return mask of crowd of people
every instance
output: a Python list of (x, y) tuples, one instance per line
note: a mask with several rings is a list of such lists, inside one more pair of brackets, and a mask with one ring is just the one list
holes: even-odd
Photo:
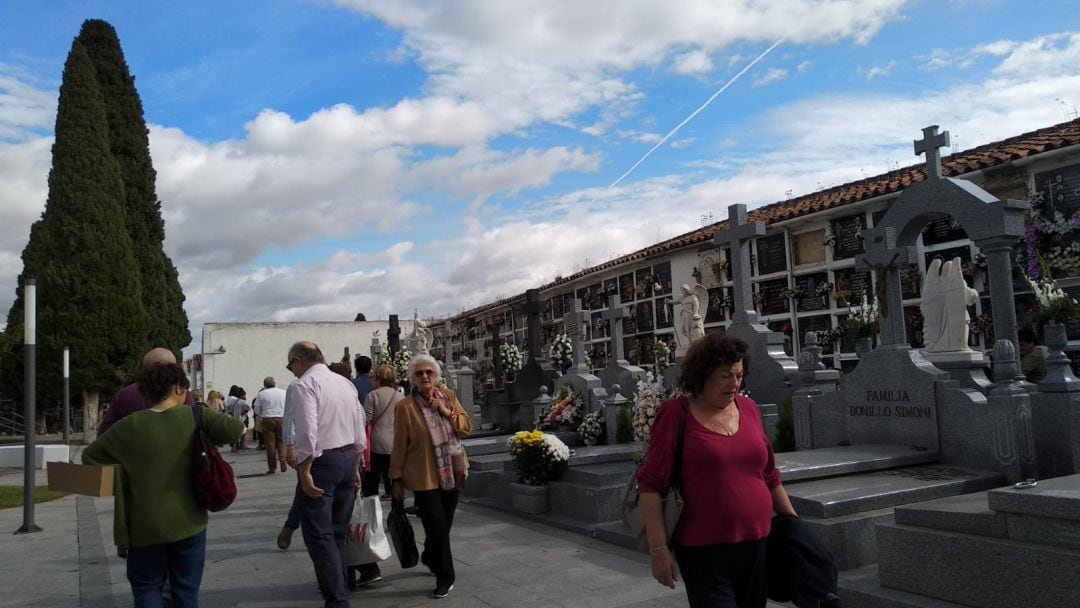
[(135, 383), (118, 392), (103, 420), (99, 437), (82, 452), (84, 464), (118, 464), (114, 537), (120, 555), (127, 558), (127, 575), (137, 607), (196, 607), (205, 559), (207, 510), (196, 501), (191, 468), (196, 428), (192, 407), (202, 408), (201, 427), (209, 440), (238, 452), (248, 450), (247, 433), (266, 452), (267, 476), (293, 468), (298, 478), (289, 512), (276, 544), (287, 551), (296, 530), (301, 530), (320, 591), (327, 607), (349, 606), (350, 590), (375, 584), (383, 578), (377, 562), (350, 567), (345, 537), (357, 496), (378, 496), (403, 503), (405, 490), (410, 490), (426, 536), (420, 561), (435, 576), (434, 598), (446, 597), (456, 583), (449, 537), (457, 502), (469, 466), (461, 440), (472, 432), (472, 421), (453, 392), (441, 383), (439, 363), (427, 354), (414, 357), (409, 368), (411, 394), (403, 394), (394, 366), (380, 365), (373, 370), (370, 357), (328, 364), (317, 344), (299, 341), (288, 350), (286, 368), (296, 379), (282, 390), (270, 375), (263, 380), (263, 388), (249, 401), (245, 388), (233, 385), (226, 396), (212, 389), (204, 401), (199, 391), (191, 391), (185, 372), (168, 349), (154, 348), (145, 356)]

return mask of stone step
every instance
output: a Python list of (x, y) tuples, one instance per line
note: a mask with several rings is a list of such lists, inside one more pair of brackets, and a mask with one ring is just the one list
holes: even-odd
[(469, 460), (470, 464), (470, 472), (489, 470), (501, 471), (505, 469), (507, 464), (512, 464), (512, 457), (510, 453), (502, 453), (474, 456), (470, 456)]
[(568, 467), (577, 467), (609, 462), (632, 462), (639, 449), (638, 444), (622, 444), (591, 446), (584, 446), (573, 448), (568, 463)]
[(630, 533), (624, 522), (620, 519), (608, 522), (602, 522), (595, 525), (594, 532), (594, 536), (599, 540), (620, 546), (630, 549), (637, 549), (636, 540)]
[(585, 464), (567, 467), (559, 477), (559, 481), (581, 483), (588, 485), (603, 485), (619, 483), (624, 484), (634, 472), (638, 466), (632, 461), (612, 461), (593, 464)]
[(940, 457), (937, 452), (915, 449), (908, 446), (878, 445), (861, 445), (857, 446), (841, 446), (776, 454), (776, 466), (781, 472), (785, 484), (796, 481), (825, 478), (849, 474), (883, 470), (901, 467), (936, 463)]
[(873, 563), (878, 560), (878, 551), (876, 539), (876, 525), (893, 521), (893, 509), (886, 508), (828, 518), (815, 517), (800, 511), (800, 517), (830, 551), (839, 570), (845, 570)]
[(1080, 521), (1080, 475), (1071, 475), (1052, 479), (1040, 480), (1034, 487), (1019, 489), (1011, 486), (991, 491), (988, 496), (988, 504), (991, 509), (1012, 514), (1035, 516), (1056, 519)]
[(893, 469), (784, 484), (797, 511), (801, 514), (822, 518), (828, 518), (892, 507), (994, 488), (1004, 484), (1004, 477), (1000, 474), (963, 467), (934, 464)]
[(503, 453), (508, 453), (507, 440), (512, 435), (506, 434), (498, 434), (485, 437), (472, 437), (465, 439), (461, 442), (470, 458), (476, 456)]
[(969, 608), (962, 605), (880, 586), (877, 563), (865, 566), (841, 572), (838, 583), (840, 596), (845, 607), (868, 608)]
[(880, 560), (878, 572), (881, 586), (980, 608), (1015, 608), (1021, 606), (1080, 606), (1080, 551), (1001, 539), (894, 524), (880, 524), (877, 528)]
[(920, 527), (944, 531), (1004, 538), (1008, 537), (1005, 514), (990, 510), (987, 503), (988, 492), (978, 492), (897, 507), (895, 511), (895, 523), (903, 525)]
[(607, 485), (596, 485), (552, 480), (549, 484), (549, 506), (553, 515), (575, 520), (584, 524), (592, 524), (611, 521), (621, 517), (621, 504), (625, 489), (625, 483), (621, 482)]

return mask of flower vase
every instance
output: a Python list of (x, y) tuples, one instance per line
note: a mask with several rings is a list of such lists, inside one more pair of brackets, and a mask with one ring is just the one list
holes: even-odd
[(529, 485), (520, 483), (512, 482), (510, 486), (512, 498), (512, 506), (515, 511), (527, 514), (534, 515), (546, 513), (549, 509), (548, 492), (548, 485)]
[(1039, 384), (1049, 389), (1066, 390), (1074, 390), (1080, 386), (1080, 381), (1072, 374), (1070, 360), (1063, 350), (1068, 342), (1066, 326), (1059, 322), (1053, 321), (1043, 325), (1043, 341), (1047, 351), (1045, 359), (1046, 371), (1045, 377)]
[(873, 346), (872, 338), (866, 337), (856, 338), (855, 347), (855, 352), (860, 358), (864, 355), (872, 350)]

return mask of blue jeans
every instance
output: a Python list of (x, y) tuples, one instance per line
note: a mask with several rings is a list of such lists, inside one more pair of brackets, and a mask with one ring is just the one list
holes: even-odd
[(197, 608), (199, 591), (205, 563), (206, 533), (205, 529), (199, 533), (179, 541), (129, 549), (127, 561), (127, 576), (133, 592), (135, 608), (159, 608), (163, 606), (163, 592), (167, 579), (171, 592), (171, 597), (174, 608)]
[(685, 586), (690, 608), (765, 608), (767, 602), (766, 573), (766, 539), (736, 543), (701, 546), (676, 546), (674, 552)]
[(303, 493), (298, 485), (297, 493), (302, 534), (315, 570), (317, 580), (327, 608), (348, 608), (350, 604), (347, 582), (348, 556), (346, 545), (346, 533), (355, 502), (355, 452), (350, 451), (326, 451), (312, 463), (311, 472), (315, 485), (325, 493), (319, 498), (312, 498)]

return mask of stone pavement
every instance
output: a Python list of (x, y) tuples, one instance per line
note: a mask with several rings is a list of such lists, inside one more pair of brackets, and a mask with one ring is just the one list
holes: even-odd
[[(659, 586), (650, 578), (647, 555), (480, 507), (460, 505), (452, 534), (457, 582), (448, 599), (434, 600), (428, 596), (435, 582), (422, 567), (402, 571), (395, 558), (383, 563), (384, 582), (353, 593), (353, 606), (389, 608), (436, 605), (448, 607), (609, 607), (686, 606), (682, 585), (673, 591)], [(44, 529), (40, 534), (11, 535), (22, 523), (22, 508), (0, 510), (0, 533), (6, 535), (0, 545), (0, 602), (3, 606), (113, 608), (131, 606), (130, 593), (124, 574), (125, 562), (116, 556), (112, 540), (112, 498), (68, 497), (36, 506), (36, 523)], [(294, 473), (265, 476), (264, 452), (225, 453), (238, 474), (238, 500), (228, 510), (211, 515), (202, 596), (203, 607), (315, 608), (321, 605), (310, 561), (298, 532), (289, 551), (279, 551), (274, 544), (289, 506), (295, 481)], [(21, 484), (20, 470), (0, 470), (0, 484)], [(419, 542), (424, 532), (418, 519), (412, 518)], [(38, 472), (39, 483), (45, 483), (45, 472)]]

